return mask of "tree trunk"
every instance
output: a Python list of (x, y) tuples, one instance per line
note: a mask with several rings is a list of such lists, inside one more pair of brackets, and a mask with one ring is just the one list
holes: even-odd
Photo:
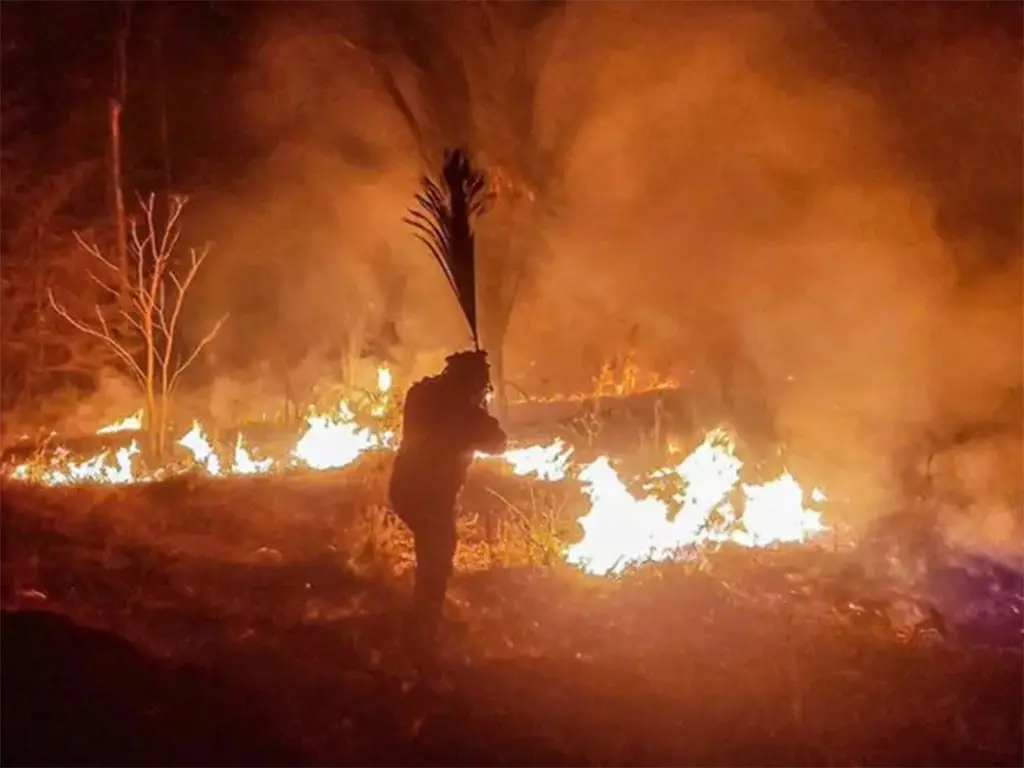
[(282, 390), (284, 395), (283, 422), (288, 425), (293, 424), (293, 411), (297, 412), (297, 408), (293, 408), (294, 399), (290, 376), (282, 370), (279, 374), (282, 385)]
[(166, 59), (164, 40), (168, 24), (168, 16), (170, 9), (168, 5), (162, 5), (158, 13), (155, 38), (158, 72), (158, 108), (159, 136), (161, 144), (165, 190), (169, 191), (173, 188), (172, 181), (172, 162), (169, 135), (169, 124), (167, 100), (167, 82)]
[[(156, 441), (158, 449), (158, 455), (161, 459), (166, 453), (166, 438), (168, 431), (168, 418), (170, 405), (172, 401), (171, 390), (170, 358), (172, 350), (173, 335), (164, 340), (165, 347), (163, 360), (160, 365), (160, 388), (158, 394), (158, 411), (159, 415), (158, 424), (158, 435)], [(172, 335), (175, 329), (171, 326)], [(154, 348), (154, 357), (156, 357)]]
[(151, 376), (146, 382), (145, 391), (145, 425), (151, 456), (156, 459), (160, 459), (162, 454), (159, 436), (160, 431), (159, 424), (160, 419), (157, 410), (154, 383)]
[(156, 439), (157, 457), (162, 459), (166, 455), (167, 447), (167, 441), (170, 404), (171, 400), (166, 393), (161, 393), (158, 397), (157, 409), (158, 413), (158, 423)]
[(111, 170), (114, 202), (114, 209), (116, 228), (116, 243), (117, 265), (120, 271), (122, 295), (122, 301), (126, 306), (130, 301), (127, 294), (129, 290), (129, 269), (127, 251), (127, 233), (122, 184), (121, 155), (121, 134), (120, 129), (122, 106), (118, 99), (111, 99), (109, 107), (111, 142), (112, 164)]
[[(45, 314), (49, 307), (45, 291), (43, 287), (43, 277), (40, 269), (35, 269), (31, 271), (33, 282), (33, 292), (36, 302), (36, 316), (37, 328), (43, 328), (46, 321)], [(39, 255), (41, 250), (42, 230), (42, 224), (36, 226), (30, 257), (32, 263), (40, 263)], [(36, 344), (34, 348), (35, 365), (31, 369), (33, 373), (45, 370), (44, 359), (45, 352), (43, 344)], [(35, 376), (27, 376), (26, 381), (32, 382)], [(34, 397), (34, 392), (29, 388), (29, 395)]]
[[(493, 410), (503, 426), (507, 423), (507, 388), (505, 382), (504, 347), (504, 334), (500, 334), (495, 340), (488, 352), (489, 361), (491, 365), (491, 380), (494, 393)], [(484, 536), (492, 564), (496, 559), (496, 548), (498, 541), (498, 522), (493, 511), (489, 507), (485, 507), (483, 514)]]
[(497, 416), (502, 423), (507, 422), (508, 412), (508, 389), (506, 384), (504, 350), (505, 334), (503, 333), (496, 340), (489, 352), (492, 371), (492, 383), (494, 390), (494, 400)]
[(112, 179), (117, 240), (116, 244), (117, 264), (121, 270), (123, 294), (122, 299), (127, 299), (129, 273), (128, 266), (126, 220), (124, 206), (122, 180), (122, 163), (121, 116), (127, 93), (127, 45), (130, 32), (131, 12), (130, 2), (122, 6), (123, 12), (118, 30), (116, 49), (115, 96), (110, 100), (109, 109), (111, 143)]
[(156, 330), (151, 309), (149, 314), (141, 318), (143, 339), (146, 347), (145, 354), (146, 360), (145, 371), (145, 377), (147, 412), (147, 426), (150, 436), (150, 443), (154, 453), (154, 457), (158, 459), (162, 458), (163, 441), (161, 436), (162, 418), (158, 409), (156, 371)]

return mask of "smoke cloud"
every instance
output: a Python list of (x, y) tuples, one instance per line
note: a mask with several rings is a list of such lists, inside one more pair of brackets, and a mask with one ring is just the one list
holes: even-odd
[[(506, 349), (508, 377), (526, 390), (579, 391), (607, 354), (632, 340), (642, 364), (677, 376), (701, 403), (742, 370), (757, 374), (732, 386), (758, 389), (797, 468), (827, 487), (838, 505), (848, 498), (853, 515), (871, 516), (890, 504), (901, 453), (936, 425), (990, 419), (1022, 383), (1020, 228), (1020, 50), (1012, 39), (973, 35), (921, 47), (903, 46), (898, 56), (870, 49), (808, 4), (571, 3), (523, 33), (516, 43), (536, 82), (531, 142), (564, 150), (550, 162), (560, 205), (535, 224), (538, 255), (529, 288), (513, 312)], [(345, 334), (369, 306), (375, 319), (394, 315), (405, 351), (427, 355), (460, 343), (465, 336), (454, 302), (425, 250), (400, 222), (423, 168), (419, 145), (381, 77), (382, 60), (427, 134), (439, 132), (436, 97), (403, 51), (436, 43), (457, 52), (481, 46), (454, 17), (406, 27), (383, 24), (368, 6), (325, 4), (297, 12), (269, 9), (254, 32), (248, 66), (238, 77), (235, 113), (249, 139), (268, 149), (242, 190), (209, 210), (226, 255), (207, 277), (208, 303), (246, 308), (269, 342), (254, 334), (233, 337), (250, 354), (272, 356), (286, 346), (310, 348), (326, 336)], [(502, 123), (502, 92), (473, 109), (491, 125)], [(445, 5), (431, 12), (464, 14)]]

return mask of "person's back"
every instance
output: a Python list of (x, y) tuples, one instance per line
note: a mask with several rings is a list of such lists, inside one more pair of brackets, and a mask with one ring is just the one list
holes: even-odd
[[(407, 394), (403, 416), (403, 428), (392, 477), (392, 494), (401, 497), (413, 496), (424, 506), (447, 508), (454, 506), (475, 451), (497, 453), (505, 449), (506, 437), (497, 421), (486, 410), (482, 397), (476, 399), (459, 378), (443, 374), (424, 379), (412, 386)], [(395, 498), (400, 505), (406, 498)]]

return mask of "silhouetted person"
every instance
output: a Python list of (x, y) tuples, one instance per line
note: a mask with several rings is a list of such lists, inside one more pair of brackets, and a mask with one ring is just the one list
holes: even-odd
[(437, 630), (441, 618), (456, 547), (456, 503), (475, 451), (498, 454), (506, 449), (507, 437), (497, 421), (486, 410), (486, 397), (489, 386), (489, 369), (485, 352), (459, 352), (448, 357), (442, 374), (421, 380), (412, 386), (406, 396), (401, 443), (397, 452), (389, 488), (391, 507), (410, 529), (415, 541), (416, 567), (414, 594), (409, 626), (409, 638), (418, 663), (428, 662), (432, 658)]

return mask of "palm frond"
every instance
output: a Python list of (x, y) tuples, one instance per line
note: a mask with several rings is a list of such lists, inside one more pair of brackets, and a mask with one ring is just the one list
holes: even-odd
[(442, 270), (467, 320), (475, 345), (479, 347), (476, 295), (475, 241), (472, 225), (472, 218), (484, 213), (490, 201), (483, 172), (474, 168), (465, 152), (461, 150), (446, 151), (440, 184), (427, 177), (422, 178), (422, 191), (416, 195), (417, 207), (410, 209), (404, 221), (414, 227), (416, 235), (427, 247)]
[(421, 210), (411, 209), (403, 221), (414, 227), (416, 237), (426, 245), (440, 267), (454, 293), (458, 296), (458, 288), (450, 267), (447, 255), (450, 251), (450, 215), (442, 192), (432, 180), (425, 178), (423, 182), (424, 191), (415, 198)]

